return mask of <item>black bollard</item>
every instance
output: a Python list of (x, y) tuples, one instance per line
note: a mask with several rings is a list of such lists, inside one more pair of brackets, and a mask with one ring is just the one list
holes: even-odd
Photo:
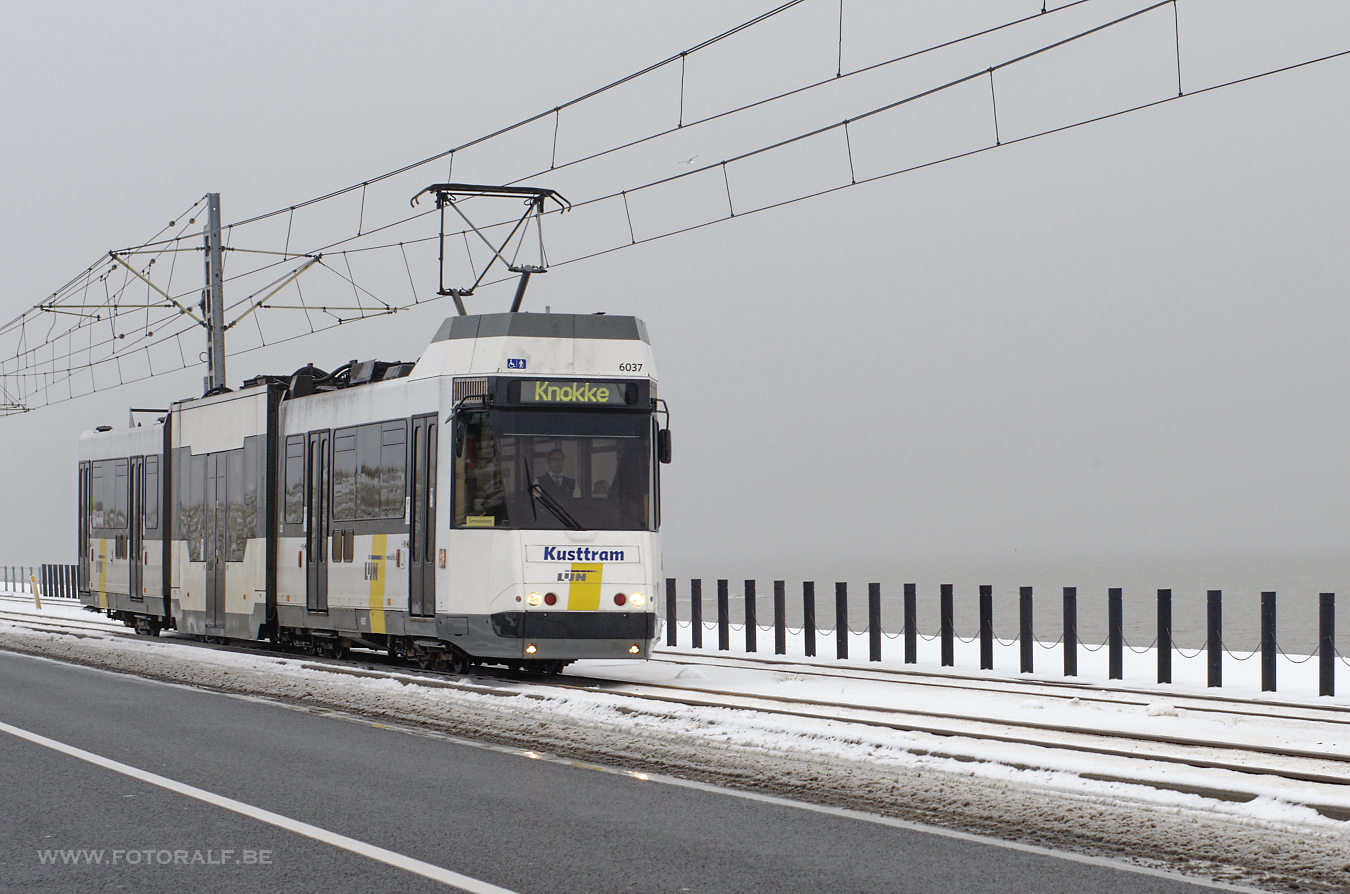
[(941, 666), (954, 666), (954, 621), (953, 584), (941, 584), (940, 589), (940, 623), (941, 645)]
[(803, 582), (803, 610), (804, 654), (808, 657), (816, 657), (816, 627), (814, 582)]
[(848, 658), (848, 583), (836, 582), (834, 586), (834, 655), (841, 659)]
[(667, 632), (666, 643), (668, 647), (677, 647), (677, 632), (678, 628), (677, 621), (678, 616), (677, 612), (676, 597), (677, 591), (676, 580), (669, 577), (666, 581), (666, 616)]
[(980, 666), (982, 670), (993, 670), (993, 598), (991, 585), (979, 585), (979, 627), (980, 649)]
[(1157, 589), (1157, 681), (1161, 684), (1170, 684), (1172, 680), (1172, 591), (1168, 589)]
[(1019, 608), (1019, 619), (1020, 673), (1034, 673), (1034, 665), (1033, 592), (1033, 587), (1023, 585), (1020, 589)]
[(690, 605), (691, 633), (692, 635), (691, 644), (696, 650), (703, 647), (702, 594), (701, 579), (691, 579)]
[(1221, 687), (1222, 683), (1222, 596), (1220, 590), (1210, 590), (1207, 594), (1207, 612), (1208, 688)]
[(847, 596), (847, 584), (843, 582), (836, 582), (836, 610), (835, 615), (836, 627), (837, 659), (848, 659), (848, 638), (849, 634)]
[(747, 653), (755, 653), (757, 649), (757, 617), (756, 594), (756, 581), (747, 579), (745, 583), (744, 599), (745, 603), (745, 645)]
[(1063, 592), (1063, 643), (1064, 653), (1063, 660), (1065, 676), (1077, 676), (1077, 614), (1076, 587), (1064, 587)]
[(774, 580), (774, 619), (775, 641), (775, 654), (781, 655), (786, 654), (785, 593), (785, 582), (781, 580)]
[(1277, 648), (1276, 631), (1276, 592), (1266, 591), (1261, 593), (1261, 647), (1262, 691), (1276, 691), (1277, 668), (1276, 663)]
[(869, 583), (869, 660), (875, 662), (881, 662), (881, 641), (882, 635), (881, 612), (881, 596), (879, 583)]
[(1335, 683), (1334, 678), (1336, 651), (1334, 633), (1335, 628), (1334, 615), (1335, 593), (1321, 593), (1319, 601), (1319, 643), (1318, 647), (1319, 663), (1319, 696), (1335, 696)]
[(916, 584), (907, 582), (904, 586), (903, 621), (904, 635), (904, 664), (917, 664), (917, 605)]
[(729, 604), (728, 583), (727, 579), (718, 579), (717, 584), (718, 648), (721, 651), (729, 650)]
[(1108, 588), (1108, 678), (1115, 680), (1123, 679), (1123, 597), (1122, 588)]

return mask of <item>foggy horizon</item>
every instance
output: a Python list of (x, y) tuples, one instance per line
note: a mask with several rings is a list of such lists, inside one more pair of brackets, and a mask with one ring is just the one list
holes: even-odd
[[(667, 575), (740, 578), (764, 574), (825, 580), (988, 575), (1071, 578), (1089, 566), (1135, 574), (1127, 587), (1170, 573), (1248, 579), (1269, 567), (1267, 587), (1350, 591), (1347, 389), (1350, 267), (1340, 226), (1350, 177), (1342, 161), (1348, 61), (1342, 58), (1008, 146), (552, 269), (530, 282), (525, 311), (632, 314), (647, 322), (674, 434), (675, 464), (663, 468), (663, 535)], [(535, 2), (516, 9), (330, 6), (323, 17), (250, 3), (222, 13), (140, 2), (127, 10), (7, 8), (5, 117), (21, 124), (4, 148), (13, 193), (0, 218), (7, 254), (5, 319), (21, 314), (110, 248), (138, 244), (205, 191), (221, 192), (226, 223), (346, 186), (552, 107), (765, 12), (767, 3), (729, 3), (656, 9), (599, 1), (565, 9)], [(844, 40), (835, 48), (837, 5), (805, 3), (716, 54), (688, 77), (685, 111), (703, 113), (807, 79), (879, 59), (1013, 19), (1008, 3), (966, 2), (935, 9), (846, 0)], [(531, 181), (582, 197), (699, 165), (955, 77), (1146, 6), (1099, 0), (915, 63), (856, 97), (838, 90), (802, 103), (794, 120), (759, 111), (721, 129), (691, 130), (583, 173)], [(1, 420), (9, 449), (1, 564), (74, 561), (75, 439), (98, 424), (124, 425), (128, 409), (200, 395), (204, 367), (196, 367)], [(1004, 142), (1107, 103), (1177, 91), (1171, 9), (1100, 41), (997, 76), (999, 126)], [(1329, 1), (1282, 4), (1182, 0), (1176, 5), (1186, 91), (1350, 48), (1350, 10)], [(454, 305), (442, 298), (392, 316), (229, 357), (229, 381), (356, 359), (414, 360)], [(919, 107), (892, 130), (856, 128), (851, 163), (861, 167), (905, 153), (946, 152), (986, 133), (990, 86), (980, 82), (967, 99)], [(733, 182), (738, 201), (834, 183), (844, 156), (813, 145)], [(607, 139), (609, 123), (664, 116), (669, 89), (620, 97), (611, 111), (558, 131), (578, 153)], [(493, 183), (530, 169), (538, 148), (522, 142), (455, 163), (454, 180)], [(605, 220), (551, 218), (544, 239), (560, 252), (610, 235)], [(632, 204), (636, 228), (699, 211), (693, 195)], [(514, 284), (483, 288), (469, 312), (506, 311)], [(435, 294), (437, 269), (411, 266), (418, 296)], [(460, 35), (451, 54), (424, 35)]]

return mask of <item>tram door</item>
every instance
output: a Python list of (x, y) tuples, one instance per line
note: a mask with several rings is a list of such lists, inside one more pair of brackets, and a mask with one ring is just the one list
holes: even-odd
[(91, 538), (92, 463), (84, 462), (79, 466), (79, 543), (80, 547), (78, 569), (78, 590), (88, 591), (92, 588), (90, 584)]
[(330, 526), (330, 432), (311, 432), (308, 436), (308, 454), (306, 488), (306, 520), (307, 609), (311, 611), (328, 612), (328, 542)]
[(129, 541), (128, 548), (129, 570), (129, 596), (134, 601), (142, 601), (144, 597), (144, 571), (145, 567), (143, 554), (144, 532), (144, 457), (130, 457), (129, 481), (130, 495), (129, 504)]
[(411, 490), (409, 610), (411, 615), (430, 616), (435, 614), (436, 524), (435, 519), (436, 494), (437, 418), (435, 414), (414, 418), (412, 422), (411, 461), (412, 486)]
[(206, 471), (204, 520), (206, 621), (208, 629), (224, 627), (226, 536), (228, 507), (227, 472), (227, 456), (222, 453), (206, 455)]

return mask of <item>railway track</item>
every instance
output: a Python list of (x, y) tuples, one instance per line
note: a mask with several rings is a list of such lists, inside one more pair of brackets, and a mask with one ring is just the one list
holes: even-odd
[(1052, 681), (966, 674), (925, 672), (916, 667), (896, 668), (865, 668), (808, 662), (784, 658), (773, 659), (736, 655), (704, 655), (658, 651), (650, 661), (686, 667), (708, 667), (790, 673), (795, 677), (864, 682), (903, 683), (910, 687), (930, 688), (947, 692), (958, 690), (1006, 695), (1011, 691), (1046, 699), (1113, 706), (1146, 707), (1162, 702), (1178, 710), (1268, 719), (1305, 720), (1350, 726), (1350, 704), (1327, 703), (1314, 705), (1278, 699), (1226, 696), (1218, 693), (1193, 695), (1130, 687), (1117, 683), (1106, 689), (1097, 684), (1071, 681)]
[[(1094, 780), (1144, 785), (1242, 802), (1265, 796), (1304, 804), (1334, 819), (1350, 820), (1350, 707), (1097, 687), (1081, 683), (1013, 680), (988, 676), (935, 674), (913, 669), (836, 667), (746, 656), (660, 654), (647, 666), (589, 666), (555, 677), (503, 672), (484, 677), (416, 669), (376, 653), (360, 653), (349, 660), (301, 658), (302, 668), (356, 677), (393, 679), (401, 684), (501, 694), (504, 688), (527, 687), (586, 693), (652, 713), (669, 712), (671, 706), (751, 712), (776, 718), (888, 730), (914, 737), (901, 747), (916, 754), (967, 761), (987, 760), (1031, 770), (1062, 766), (1066, 752), (1073, 756), (1077, 774)], [(0, 602), (0, 620), (58, 633), (143, 638), (97, 618), (54, 617)], [(636, 681), (652, 667), (736, 669), (740, 678), (735, 690), (693, 680)], [(840, 698), (803, 697), (782, 691), (805, 679), (839, 683)], [(163, 642), (294, 659), (301, 656), (267, 647), (207, 645), (175, 636)], [(964, 711), (950, 706), (954, 689), (967, 695)], [(1064, 706), (1087, 710), (1082, 718), (1063, 718)], [(1056, 719), (1036, 719), (1044, 708), (1060, 709)], [(1164, 716), (1149, 715), (1161, 703), (1167, 708)], [(1285, 742), (1270, 733), (1275, 720)]]

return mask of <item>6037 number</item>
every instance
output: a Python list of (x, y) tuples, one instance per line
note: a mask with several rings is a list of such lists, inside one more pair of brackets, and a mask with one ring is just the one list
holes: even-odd
[(643, 368), (643, 364), (639, 362), (621, 362), (618, 368), (620, 372), (641, 372)]

